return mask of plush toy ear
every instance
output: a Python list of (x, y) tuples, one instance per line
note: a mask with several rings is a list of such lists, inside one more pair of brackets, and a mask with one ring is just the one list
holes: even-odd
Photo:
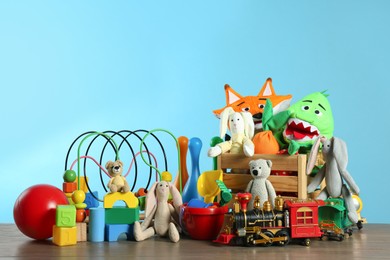
[(234, 110), (230, 107), (226, 107), (221, 114), (220, 125), (220, 136), (222, 139), (224, 138), (227, 131), (229, 118), (232, 113), (234, 113)]
[(244, 120), (244, 129), (246, 136), (252, 140), (254, 135), (254, 130), (255, 128), (253, 118), (251, 113), (247, 112), (241, 112), (241, 114)]
[(226, 105), (230, 105), (239, 100), (243, 97), (227, 84), (226, 83), (224, 87), (225, 89), (226, 101)]
[(270, 169), (272, 166), (272, 161), (270, 160), (266, 160), (266, 162)]
[(112, 161), (108, 161), (105, 166), (105, 167), (108, 171), (111, 166), (112, 166), (113, 162)]
[(180, 213), (180, 207), (183, 203), (181, 194), (180, 193), (176, 187), (170, 183), (169, 182), (170, 192), (172, 196), (172, 199), (173, 205), (175, 209), (178, 214)]
[(148, 216), (156, 204), (157, 200), (156, 201), (156, 196), (155, 191), (157, 186), (159, 182), (155, 182), (152, 186), (148, 191), (145, 200), (145, 218)]
[(338, 138), (334, 137), (332, 137), (333, 153), (335, 159), (337, 163), (338, 167), (340, 171), (344, 171), (346, 169), (348, 162), (348, 155), (346, 143), (342, 140)]
[(268, 78), (264, 84), (258, 95), (259, 97), (270, 96), (274, 96), (275, 94), (274, 87), (273, 89), (272, 83), (272, 79), (270, 78)]
[(319, 149), (320, 144), (322, 140), (321, 136), (320, 138), (319, 136), (313, 145), (310, 152), (307, 163), (306, 174), (309, 175), (313, 169), (315, 165)]

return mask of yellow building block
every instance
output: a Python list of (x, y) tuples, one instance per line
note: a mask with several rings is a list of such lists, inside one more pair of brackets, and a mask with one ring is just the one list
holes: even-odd
[(77, 228), (76, 226), (72, 227), (59, 227), (55, 225), (53, 227), (53, 237), (52, 242), (57, 245), (60, 246), (75, 245), (77, 242)]
[(82, 242), (87, 241), (87, 224), (84, 222), (79, 222), (81, 223), (76, 223), (77, 233), (77, 242)]
[(113, 193), (109, 193), (104, 196), (103, 203), (103, 207), (106, 208), (112, 208), (114, 205), (116, 201), (124, 201), (127, 207), (130, 208), (134, 208), (138, 206), (139, 202), (137, 197), (131, 192), (125, 192), (127, 193), (120, 192), (117, 192)]
[[(89, 193), (88, 188), (86, 184), (87, 181), (88, 183), (88, 176), (85, 180), (85, 177), (81, 176), (80, 177), (80, 187), (76, 189), (83, 190), (86, 194), (88, 191)], [(78, 178), (76, 178), (76, 182), (78, 186)]]

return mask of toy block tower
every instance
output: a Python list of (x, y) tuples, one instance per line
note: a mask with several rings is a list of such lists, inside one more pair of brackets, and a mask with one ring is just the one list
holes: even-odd
[(77, 243), (77, 239), (76, 216), (76, 207), (73, 205), (58, 205), (56, 211), (56, 223), (53, 227), (53, 238), (52, 242), (58, 246), (62, 246), (73, 245)]
[[(105, 213), (105, 241), (116, 241), (121, 233), (125, 233), (127, 236), (127, 240), (133, 239), (133, 226), (134, 222), (139, 220), (139, 202), (137, 197), (131, 192), (116, 192), (112, 193), (109, 193), (105, 195), (103, 202)], [(125, 206), (113, 206), (118, 201), (124, 201)]]

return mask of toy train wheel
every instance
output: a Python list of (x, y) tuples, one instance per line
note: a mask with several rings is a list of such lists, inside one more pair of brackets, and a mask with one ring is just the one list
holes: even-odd
[(252, 246), (252, 247), (256, 245), (255, 242), (255, 236), (257, 239), (257, 235), (248, 235), (246, 238), (245, 245), (248, 246)]
[(308, 238), (307, 238), (303, 240), (303, 245), (308, 246), (310, 246), (311, 242), (312, 241)]
[(274, 238), (274, 234), (272, 232), (268, 231), (264, 231), (263, 234), (269, 238), (270, 240), (265, 242), (263, 245), (267, 247), (272, 245), (273, 241), (271, 240)]
[(285, 246), (289, 244), (291, 240), (289, 235), (287, 231), (283, 230), (279, 230), (281, 231), (278, 231), (275, 235), (276, 238), (285, 237), (285, 240), (283, 241), (277, 241), (277, 245), (281, 246)]

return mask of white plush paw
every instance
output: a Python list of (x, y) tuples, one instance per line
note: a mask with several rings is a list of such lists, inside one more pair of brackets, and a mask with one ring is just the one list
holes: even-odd
[(252, 143), (247, 143), (249, 144), (244, 144), (243, 148), (244, 154), (248, 157), (252, 157), (254, 154), (254, 144)]
[(218, 146), (214, 146), (216, 147), (211, 147), (208, 151), (208, 156), (211, 157), (215, 157), (221, 154), (222, 153), (222, 149)]

